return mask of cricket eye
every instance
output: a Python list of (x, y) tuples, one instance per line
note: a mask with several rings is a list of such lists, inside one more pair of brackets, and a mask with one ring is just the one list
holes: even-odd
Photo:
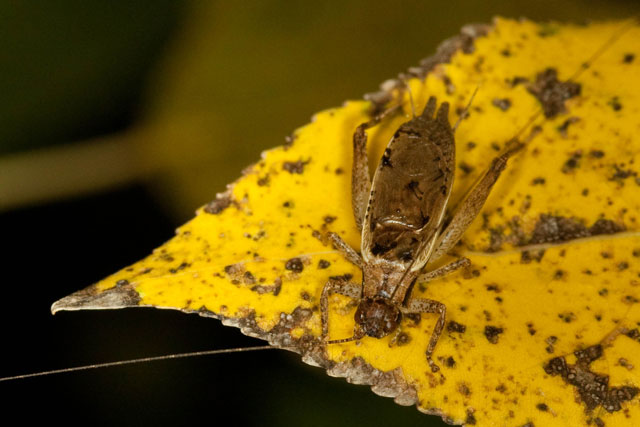
[(359, 305), (355, 315), (355, 320), (363, 332), (368, 336), (376, 338), (381, 338), (393, 332), (398, 326), (400, 319), (400, 313), (398, 309), (383, 299), (364, 299)]

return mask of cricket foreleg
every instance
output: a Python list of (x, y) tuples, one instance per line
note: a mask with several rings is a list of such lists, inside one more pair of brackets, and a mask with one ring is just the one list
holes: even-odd
[(488, 197), (494, 185), (507, 164), (508, 159), (520, 149), (522, 148), (523, 144), (515, 144), (512, 148), (499, 156), (493, 159), (489, 168), (474, 186), (470, 190), (455, 210), (451, 220), (442, 233), (437, 241), (435, 249), (428, 262), (433, 262), (440, 258), (455, 246), (471, 223), (479, 213)]
[(329, 296), (333, 293), (337, 293), (359, 300), (361, 297), (361, 286), (340, 279), (330, 278), (324, 287), (321, 296), (320, 307), (321, 315), (322, 337), (322, 341), (327, 341), (327, 338), (329, 329), (328, 320)]
[(371, 181), (369, 173), (367, 147), (367, 135), (366, 131), (370, 128), (375, 126), (387, 116), (398, 111), (400, 107), (399, 105), (383, 112), (369, 121), (358, 126), (355, 131), (353, 137), (353, 155), (352, 178), (352, 207), (358, 230), (361, 230), (370, 194), (371, 186)]
[(431, 336), (426, 352), (427, 360), (432, 372), (437, 372), (439, 368), (432, 359), (432, 355), (444, 328), (446, 317), (446, 306), (440, 302), (428, 299), (411, 299), (407, 304), (406, 308), (401, 309), (405, 314), (418, 313), (437, 313), (439, 316)]
[(466, 267), (470, 265), (470, 260), (465, 257), (456, 260), (441, 267), (435, 270), (425, 273), (418, 277), (418, 281), (429, 281), (446, 275), (461, 268)]

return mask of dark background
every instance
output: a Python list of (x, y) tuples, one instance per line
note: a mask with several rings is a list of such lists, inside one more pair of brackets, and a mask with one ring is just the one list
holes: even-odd
[[(262, 344), (212, 320), (170, 311), (147, 309), (49, 314), (51, 303), (139, 259), (171, 237), (176, 226), (189, 219), (195, 209), (214, 197), (266, 148), (280, 144), (293, 129), (306, 123), (313, 113), (375, 90), (378, 84), (433, 52), (437, 44), (471, 22), (489, 22), (494, 15), (579, 22), (588, 19), (624, 18), (640, 11), (635, 1), (564, 1), (559, 10), (553, 1), (419, 2), (324, 2), (262, 1), (243, 7), (226, 2), (136, 1), (122, 2), (0, 2), (0, 141), (0, 198), (2, 314), (2, 376), (102, 362), (180, 352)], [(367, 387), (349, 385), (301, 362), (297, 356), (279, 350), (165, 362), (1, 383), (3, 418), (30, 423), (43, 421), (98, 425), (178, 425), (219, 422), (226, 418), (245, 425), (441, 425), (438, 420), (374, 395)], [(88, 148), (92, 166), (79, 167), (74, 153)], [(105, 144), (119, 147), (125, 155), (103, 157)]]

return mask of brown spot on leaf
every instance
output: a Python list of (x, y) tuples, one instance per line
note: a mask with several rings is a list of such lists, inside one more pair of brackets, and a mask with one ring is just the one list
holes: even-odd
[(299, 160), (294, 162), (290, 161), (285, 161), (283, 164), (283, 169), (288, 172), (292, 174), (302, 174), (304, 171), (304, 166), (310, 162), (310, 160), (305, 161)]
[(177, 272), (182, 270), (188, 267), (191, 264), (185, 263), (187, 262), (182, 262), (180, 265), (174, 268), (169, 269), (169, 272), (172, 274), (176, 274)]
[(465, 421), (465, 425), (475, 425), (477, 422), (476, 418), (475, 418), (473, 409), (469, 408), (467, 411), (467, 416)]
[(228, 193), (221, 193), (216, 196), (216, 199), (207, 204), (204, 208), (204, 212), (211, 214), (219, 214), (228, 207), (230, 206), (231, 202), (231, 195)]
[(580, 160), (582, 156), (582, 152), (580, 150), (571, 154), (571, 155), (568, 160), (564, 163), (562, 169), (561, 169), (563, 173), (567, 174), (573, 172), (574, 170), (580, 166)]
[(462, 171), (464, 175), (469, 175), (474, 169), (474, 167), (464, 162), (461, 162), (459, 165), (460, 170)]
[(541, 214), (539, 219), (535, 225), (530, 242), (533, 244), (562, 242), (578, 238), (589, 236), (589, 232), (583, 224), (577, 220), (572, 218), (568, 218), (546, 214)]
[(285, 269), (288, 270), (298, 273), (303, 271), (304, 267), (304, 265), (301, 259), (296, 257), (288, 260), (285, 264)]
[(611, 220), (600, 218), (589, 228), (589, 232), (591, 235), (612, 234), (625, 231), (627, 228)]
[(540, 263), (544, 255), (545, 251), (544, 249), (540, 249), (542, 250), (533, 251), (525, 250), (521, 252), (521, 256), (520, 263), (524, 264), (528, 264), (532, 262), (533, 261)]
[(453, 332), (464, 333), (466, 330), (466, 326), (457, 322), (453, 321), (451, 321), (447, 324), (447, 328), (448, 332)]
[(484, 334), (488, 341), (493, 344), (497, 344), (499, 340), (499, 335), (503, 333), (504, 329), (503, 328), (487, 325), (484, 330)]
[(545, 178), (541, 177), (536, 177), (531, 181), (531, 185), (544, 185), (546, 182)]
[(609, 387), (609, 376), (596, 373), (591, 371), (589, 366), (593, 361), (602, 357), (603, 352), (602, 345), (598, 344), (573, 353), (577, 359), (576, 365), (567, 364), (564, 357), (557, 357), (552, 359), (543, 367), (546, 373), (552, 376), (560, 375), (565, 382), (574, 386), (588, 413), (593, 412), (597, 407), (601, 406), (609, 413), (621, 410), (623, 403), (632, 399), (640, 392), (639, 388), (632, 386)]
[(244, 283), (248, 285), (255, 284), (256, 280), (254, 276), (250, 271), (245, 271), (243, 279)]
[(400, 346), (406, 345), (411, 341), (411, 337), (406, 333), (405, 332), (401, 332), (398, 336), (396, 342), (397, 345)]
[(514, 87), (518, 85), (519, 84), (527, 83), (529, 80), (530, 79), (520, 76), (516, 76), (509, 80), (508, 81), (509, 85), (512, 87)]
[(273, 296), (278, 296), (281, 290), (282, 286), (282, 282), (281, 278), (277, 277), (272, 285), (256, 285), (250, 288), (250, 290), (259, 294), (273, 293)]
[(471, 390), (468, 385), (464, 382), (462, 382), (458, 384), (457, 390), (462, 394), (465, 396), (467, 396), (471, 395)]
[(628, 53), (624, 55), (623, 59), (623, 63), (630, 64), (628, 63), (632, 63), (635, 57), (636, 56), (632, 53)]
[(329, 261), (322, 259), (318, 261), (318, 269), (324, 269), (328, 268), (331, 264)]
[(564, 313), (559, 313), (558, 316), (562, 321), (566, 323), (570, 323), (574, 321), (576, 318), (575, 314), (572, 312), (562, 312)]
[(326, 215), (323, 219), (324, 223), (326, 224), (330, 224), (334, 222), (337, 218), (336, 216)]
[(619, 111), (623, 108), (621, 103), (620, 102), (618, 96), (614, 97), (608, 102), (608, 105), (610, 105), (614, 111)]
[(455, 360), (452, 356), (449, 356), (445, 361), (445, 365), (450, 368), (456, 367), (455, 366), (456, 363)]
[(580, 117), (571, 117), (567, 119), (556, 129), (558, 130), (562, 137), (566, 138), (568, 136), (568, 132), (567, 131), (570, 125), (579, 121), (580, 121)]
[(507, 111), (510, 107), (511, 103), (510, 99), (506, 98), (501, 98), (503, 99), (497, 98), (492, 99), (492, 104), (496, 107), (503, 111)]
[(557, 70), (553, 68), (548, 68), (536, 75), (536, 81), (528, 86), (528, 90), (538, 99), (542, 106), (545, 117), (551, 118), (566, 111), (565, 101), (580, 94), (581, 90), (581, 85), (573, 82), (562, 82), (557, 79)]

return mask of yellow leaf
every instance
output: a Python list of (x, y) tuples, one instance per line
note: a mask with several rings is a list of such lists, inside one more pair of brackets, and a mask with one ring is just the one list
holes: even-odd
[[(457, 121), (476, 86), (480, 88), (471, 108), (456, 130), (456, 165), (452, 207), (514, 135), (525, 129), (526, 148), (514, 156), (492, 192), (484, 208), (454, 252), (471, 260), (471, 267), (428, 283), (418, 282), (411, 296), (439, 300), (447, 305), (447, 326), (433, 354), (442, 370), (432, 373), (424, 355), (436, 317), (404, 318), (398, 342), (367, 337), (355, 342), (325, 346), (321, 341), (319, 298), (328, 277), (350, 275), (358, 283), (362, 272), (316, 236), (334, 230), (357, 250), (361, 241), (352, 215), (350, 187), (353, 130), (375, 111), (401, 102), (405, 111), (369, 131), (370, 159), (378, 160), (397, 127), (412, 116), (407, 94), (392, 82), (365, 101), (351, 101), (340, 107), (318, 113), (310, 124), (295, 131), (290, 145), (270, 150), (224, 193), (198, 211), (197, 216), (178, 230), (177, 235), (144, 260), (54, 304), (53, 311), (138, 306), (170, 308), (217, 318), (271, 344), (301, 353), (304, 361), (327, 368), (329, 374), (372, 385), (375, 392), (453, 422), (481, 425), (635, 425), (640, 414), (639, 396), (640, 342), (640, 244), (638, 218), (640, 210), (640, 177), (635, 162), (639, 153), (640, 67), (640, 27), (618, 22), (573, 26), (498, 19), (492, 26), (468, 27), (462, 35), (450, 40), (408, 80), (418, 112), (430, 96), (451, 104), (450, 122)], [(330, 298), (330, 339), (348, 338), (353, 334), (355, 302), (336, 294)], [(532, 129), (527, 123), (542, 106), (543, 112)], [(588, 67), (582, 67), (600, 45), (603, 49)]]

